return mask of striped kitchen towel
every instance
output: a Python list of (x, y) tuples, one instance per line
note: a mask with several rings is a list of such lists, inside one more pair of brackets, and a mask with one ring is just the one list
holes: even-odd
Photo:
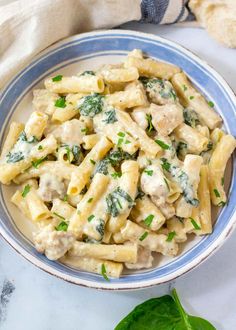
[(192, 13), (190, 13), (187, 6), (188, 0), (142, 0), (141, 5), (141, 9), (142, 17), (141, 21), (146, 23), (163, 24), (169, 24), (186, 21), (190, 21), (195, 19)]
[(24, 66), (37, 54), (41, 51), (57, 41), (74, 34), (99, 29), (110, 28), (119, 26), (124, 23), (131, 21), (138, 21), (162, 24), (168, 24), (188, 20), (192, 18), (189, 14), (186, 0), (88, 0), (12, 0), (4, 1), (0, 0), (0, 69), (1, 75), (0, 84), (0, 88), (16, 73)]

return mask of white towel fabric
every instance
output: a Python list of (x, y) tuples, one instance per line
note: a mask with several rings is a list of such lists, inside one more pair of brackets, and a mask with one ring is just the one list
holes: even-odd
[(59, 40), (77, 33), (98, 29), (111, 28), (132, 20), (140, 20), (142, 17), (142, 22), (163, 23), (173, 23), (187, 19), (189, 15), (185, 5), (186, 1), (178, 0), (142, 0), (122, 0), (14, 0), (9, 4), (5, 4), (0, 7), (0, 72), (1, 76), (0, 83), (0, 88), (15, 74), (33, 58), (37, 54), (44, 49)]

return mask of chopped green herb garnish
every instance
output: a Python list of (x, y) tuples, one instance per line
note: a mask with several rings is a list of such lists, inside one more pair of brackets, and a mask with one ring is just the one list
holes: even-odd
[(152, 122), (152, 116), (150, 114), (146, 114), (146, 119), (148, 123), (148, 127), (147, 128), (148, 132), (152, 132), (150, 131), (154, 130), (154, 128)]
[(147, 216), (144, 220), (145, 225), (149, 227), (150, 227), (151, 224), (154, 218), (154, 215), (151, 214)]
[(42, 150), (43, 149), (42, 145), (39, 145), (38, 150)]
[(157, 139), (157, 140), (154, 141), (163, 149), (166, 150), (170, 149), (170, 146), (165, 143), (162, 141)]
[(115, 172), (110, 175), (115, 179), (119, 178), (123, 175), (122, 174), (121, 172)]
[(176, 232), (174, 231), (170, 232), (169, 232), (166, 240), (167, 242), (171, 242), (176, 235)]
[(121, 137), (125, 137), (125, 133), (121, 132), (120, 131), (117, 135)]
[(190, 96), (189, 98), (190, 100), (194, 99), (194, 96)]
[(66, 149), (67, 159), (70, 163), (72, 160), (70, 156), (72, 152), (71, 151), (69, 147), (67, 146), (64, 148)]
[(61, 222), (60, 223), (57, 227), (56, 225), (55, 229), (57, 231), (67, 231), (68, 227), (68, 223), (64, 221), (63, 221)]
[(119, 138), (117, 144), (118, 147), (120, 147), (123, 142), (123, 138)]
[(148, 236), (148, 232), (147, 231), (145, 232), (140, 236), (139, 240), (142, 241)]
[(87, 203), (91, 203), (93, 200), (93, 198), (89, 198), (87, 202)]
[(46, 157), (42, 157), (44, 158), (41, 158), (37, 160), (31, 162), (31, 163), (34, 168), (38, 168), (41, 163), (46, 160)]
[(21, 197), (26, 197), (27, 193), (28, 194), (30, 190), (30, 186), (28, 183), (24, 188), (21, 195), (23, 196)]
[(54, 82), (61, 81), (63, 76), (62, 75), (58, 75), (52, 78), (53, 83)]
[(106, 281), (110, 281), (107, 275), (107, 273), (105, 265), (106, 264), (102, 264), (101, 267), (101, 274)]
[(213, 108), (214, 106), (214, 104), (211, 100), (210, 102), (209, 100), (208, 105)]
[(66, 106), (66, 102), (65, 97), (61, 97), (55, 101), (55, 106), (61, 108), (65, 108)]
[(222, 201), (216, 205), (219, 207), (223, 207), (227, 204), (223, 201)]
[(171, 164), (166, 160), (168, 159), (162, 158), (161, 157), (162, 164), (161, 165), (164, 170), (169, 171), (171, 166)]
[(190, 219), (193, 226), (195, 229), (196, 230), (201, 230), (201, 228), (197, 223), (191, 216)]
[(80, 130), (82, 131), (80, 132), (85, 133), (85, 136), (87, 134), (89, 130), (88, 129), (87, 127)]
[(153, 174), (153, 170), (149, 170), (145, 169), (144, 172), (145, 173), (149, 176), (152, 176)]
[(95, 217), (93, 214), (91, 215), (87, 218), (88, 222), (91, 222)]
[(213, 190), (215, 195), (217, 198), (221, 197), (219, 191), (216, 189)]
[(90, 159), (91, 164), (95, 165), (97, 163), (92, 159)]
[(53, 216), (54, 215), (62, 220), (65, 220), (65, 218), (57, 213), (55, 212), (53, 212)]
[(224, 186), (224, 177), (222, 177), (221, 180), (221, 185)]
[(67, 194), (63, 197), (63, 201), (66, 202), (68, 201), (68, 195)]
[(125, 139), (125, 144), (130, 144), (131, 142), (132, 141), (126, 140)]
[(184, 92), (185, 91), (187, 90), (187, 86), (183, 84), (182, 87)]

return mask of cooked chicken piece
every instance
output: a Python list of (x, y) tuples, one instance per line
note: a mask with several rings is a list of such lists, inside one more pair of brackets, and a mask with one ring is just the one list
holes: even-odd
[(166, 203), (168, 202), (163, 202), (163, 198), (159, 198), (155, 196), (151, 196), (151, 199), (154, 204), (158, 207), (166, 219), (170, 219), (171, 218), (175, 215), (175, 209), (173, 205), (171, 204)]
[(56, 231), (52, 225), (50, 224), (42, 229), (39, 233), (35, 234), (34, 239), (35, 247), (39, 253), (44, 253), (48, 259), (52, 260), (56, 260), (62, 257), (72, 246), (75, 241), (75, 237), (74, 236), (71, 232), (61, 231)]
[(146, 130), (148, 126), (149, 123), (148, 122), (147, 116), (149, 113), (149, 107), (135, 107), (131, 114), (132, 119), (143, 129)]
[(57, 176), (51, 173), (45, 173), (40, 176), (40, 179), (38, 193), (44, 202), (48, 202), (52, 201), (55, 198), (62, 198), (65, 196), (66, 192), (66, 188), (64, 182)]
[(138, 258), (136, 263), (125, 263), (125, 266), (129, 269), (140, 269), (153, 267), (152, 266), (153, 259), (152, 254), (150, 250), (141, 246), (139, 246), (138, 249)]
[(76, 119), (72, 119), (72, 120), (66, 122), (56, 128), (52, 133), (57, 140), (61, 143), (67, 144), (70, 145), (79, 145), (83, 143), (82, 139), (85, 133), (82, 131), (87, 127), (85, 123), (80, 120)]
[(165, 200), (168, 194), (169, 190), (164, 179), (164, 175), (163, 175), (162, 171), (158, 165), (149, 165), (142, 173), (140, 178), (141, 186), (142, 191), (148, 195), (155, 196), (164, 200)]
[(183, 116), (183, 111), (182, 107), (178, 104), (168, 104), (159, 106), (155, 104), (151, 104), (150, 109), (151, 114), (152, 118), (152, 123), (154, 127), (158, 132), (160, 135), (165, 136), (169, 135), (172, 131), (184, 121)]

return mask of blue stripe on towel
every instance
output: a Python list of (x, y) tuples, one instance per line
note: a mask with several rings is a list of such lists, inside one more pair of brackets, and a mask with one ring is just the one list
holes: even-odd
[(169, 0), (143, 0), (141, 4), (141, 7), (142, 17), (141, 21), (147, 23), (152, 23), (159, 24), (162, 20), (164, 16), (168, 6), (169, 2)]
[[(142, 15), (141, 22), (158, 24), (162, 24), (162, 21), (167, 11), (171, 11), (172, 6), (178, 6), (179, 8), (178, 14), (177, 14), (175, 18), (171, 21), (163, 22), (166, 24), (176, 23), (182, 20), (184, 15), (186, 15), (186, 17), (185, 21), (191, 21), (195, 19), (194, 15), (190, 12), (187, 4), (189, 0), (182, 1), (182, 4), (176, 3), (175, 1), (171, 0), (142, 0), (141, 5), (141, 11)], [(187, 16), (186, 13), (187, 11), (188, 15)]]

